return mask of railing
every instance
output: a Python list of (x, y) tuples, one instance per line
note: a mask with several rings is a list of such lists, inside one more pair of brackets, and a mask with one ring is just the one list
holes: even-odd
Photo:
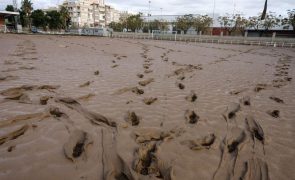
[(135, 39), (156, 40), (160, 40), (171, 41), (180, 42), (201, 43), (205, 43), (226, 44), (245, 45), (256, 46), (265, 46), (280, 47), (295, 48), (295, 38), (283, 38), (261, 37), (244, 37), (222, 36), (217, 36), (195, 35), (163, 34), (153, 35), (146, 33), (120, 33), (117, 32), (113, 33), (112, 37), (117, 38), (128, 38)]

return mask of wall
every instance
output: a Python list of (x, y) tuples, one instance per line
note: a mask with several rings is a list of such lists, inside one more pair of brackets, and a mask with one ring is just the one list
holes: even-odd
[(4, 16), (1, 16), (0, 14), (0, 25), (4, 25), (5, 23), (5, 21)]
[(273, 32), (276, 32), (276, 37), (280, 37), (287, 38), (293, 37), (294, 39), (295, 35), (295, 31), (289, 30), (270, 30), (266, 31), (262, 30), (248, 30), (248, 36), (251, 37), (272, 37)]

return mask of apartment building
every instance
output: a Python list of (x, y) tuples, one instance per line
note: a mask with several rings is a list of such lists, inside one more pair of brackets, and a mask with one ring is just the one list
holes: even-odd
[(104, 0), (65, 0), (63, 4), (63, 6), (67, 7), (71, 17), (72, 25), (75, 27), (105, 27), (110, 23), (113, 21), (118, 22), (120, 17), (119, 11), (116, 10), (110, 6), (106, 5)]
[(105, 7), (106, 13), (106, 25), (108, 25), (112, 22), (119, 22), (120, 20), (120, 11), (117, 10), (110, 6), (106, 5)]

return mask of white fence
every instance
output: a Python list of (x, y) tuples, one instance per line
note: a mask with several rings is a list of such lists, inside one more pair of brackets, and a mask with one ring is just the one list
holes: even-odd
[(127, 38), (136, 39), (157, 40), (173, 41), (177, 42), (178, 41), (196, 43), (206, 43), (227, 44), (248, 45), (265, 46), (282, 47), (295, 48), (295, 38), (276, 38), (274, 39), (270, 37), (244, 37), (222, 36), (215, 36), (195, 35), (165, 34), (154, 35), (146, 33), (117, 33), (117, 32), (112, 35), (112, 37), (117, 38)]

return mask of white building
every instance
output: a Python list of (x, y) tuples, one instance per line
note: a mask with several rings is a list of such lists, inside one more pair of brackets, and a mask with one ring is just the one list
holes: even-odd
[(107, 5), (105, 6), (106, 14), (106, 25), (108, 25), (112, 22), (119, 22), (120, 20), (120, 12), (112, 7)]
[(75, 27), (106, 27), (109, 23), (114, 22), (112, 21), (118, 22), (120, 17), (118, 17), (119, 12), (110, 6), (106, 5), (105, 4), (104, 0), (65, 0), (63, 4), (63, 6), (67, 7), (68, 10), (70, 14), (71, 18), (72, 25)]

